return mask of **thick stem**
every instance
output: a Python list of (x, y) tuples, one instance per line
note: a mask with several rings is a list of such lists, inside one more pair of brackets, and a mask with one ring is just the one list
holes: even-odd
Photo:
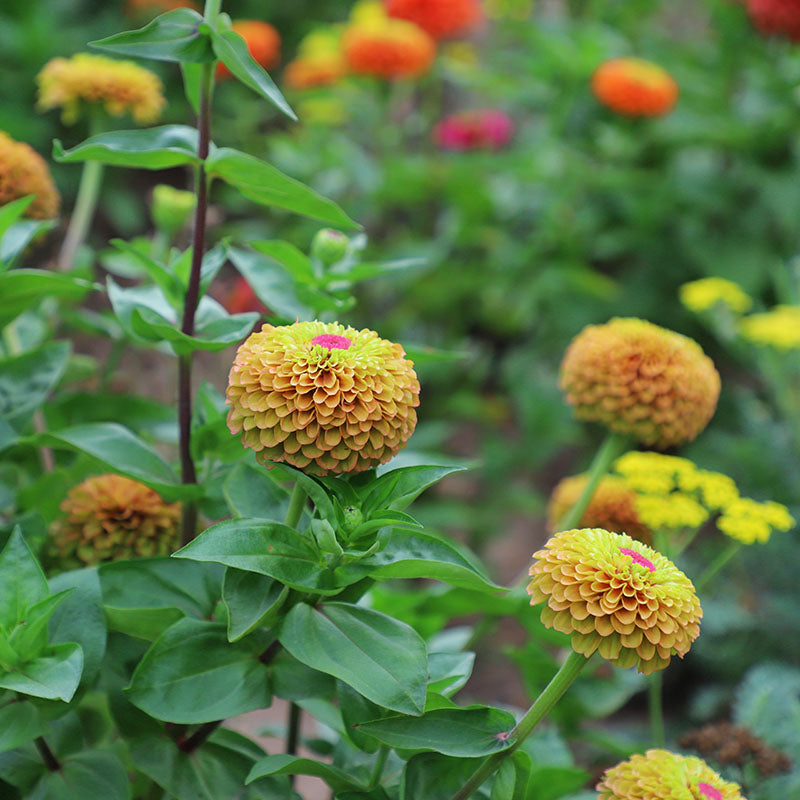
[(59, 771), (61, 766), (58, 760), (49, 747), (43, 737), (40, 736), (33, 741), (35, 745), (42, 758), (42, 759), (48, 770), (53, 771)]
[(567, 511), (559, 521), (557, 530), (569, 530), (575, 528), (579, 523), (594, 494), (597, 487), (602, 479), (608, 472), (613, 461), (628, 447), (630, 442), (629, 437), (618, 433), (611, 432), (607, 436), (594, 458), (589, 469), (587, 482), (580, 497), (573, 507)]
[[(300, 730), (301, 710), (299, 706), (294, 702), (290, 702), (288, 713), (286, 744), (286, 753), (293, 756), (297, 754)], [(294, 774), (290, 778), (290, 784), (294, 785)]]
[(73, 267), (76, 253), (85, 240), (95, 212), (102, 182), (103, 166), (100, 162), (92, 161), (85, 161), (83, 167), (76, 201), (66, 234), (57, 260), (57, 269), (61, 271), (68, 271)]
[(197, 749), (225, 720), (218, 720), (205, 723), (198, 728), (190, 737), (177, 741), (178, 748), (183, 752), (190, 753)]
[(651, 742), (652, 746), (659, 748), (663, 748), (665, 744), (665, 736), (662, 705), (663, 681), (663, 676), (661, 671), (657, 671), (649, 676), (648, 681), (648, 701)]
[(563, 695), (590, 659), (572, 650), (570, 655), (524, 716), (510, 733), (508, 738), (513, 744), (508, 748), (487, 758), (458, 792), (453, 796), (452, 800), (467, 800), (501, 765), (505, 759), (518, 749), (540, 721), (545, 717)]
[(301, 486), (299, 482), (296, 482), (291, 493), (289, 506), (285, 520), (285, 524), (289, 527), (296, 527), (302, 515), (305, 505), (307, 495), (305, 491)]
[(376, 759), (369, 781), (367, 788), (367, 791), (373, 791), (380, 783), (388, 756), (390, 751), (389, 747), (385, 745), (381, 745), (377, 755)]
[[(191, 452), (191, 437), (192, 395), (191, 380), (192, 364), (191, 355), (186, 354), (179, 357), (178, 362), (178, 405), (179, 427), (179, 448), (181, 464), (181, 478), (183, 484), (196, 484), (196, 472), (193, 458)], [(189, 543), (196, 536), (197, 520), (197, 501), (193, 499), (187, 499), (182, 504), (182, 517), (181, 521), (182, 545)]]
[(727, 564), (740, 550), (743, 546), (741, 542), (734, 540), (714, 559), (706, 570), (702, 575), (695, 583), (695, 589), (698, 593), (707, 586), (707, 585)]

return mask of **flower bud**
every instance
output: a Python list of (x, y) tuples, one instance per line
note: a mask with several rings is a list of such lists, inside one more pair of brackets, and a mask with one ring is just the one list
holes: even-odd
[(154, 188), (151, 212), (153, 222), (159, 230), (171, 236), (175, 234), (185, 226), (194, 210), (196, 203), (196, 198), (193, 192), (179, 190), (165, 184), (159, 184)]
[(346, 252), (350, 242), (349, 237), (338, 231), (328, 228), (323, 228), (318, 231), (314, 237), (311, 244), (311, 256), (319, 261), (326, 267), (333, 265), (342, 259)]

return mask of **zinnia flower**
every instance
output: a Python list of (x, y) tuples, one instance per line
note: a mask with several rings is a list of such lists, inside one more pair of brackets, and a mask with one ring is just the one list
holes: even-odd
[(162, 83), (155, 74), (131, 61), (118, 61), (87, 53), (79, 53), (69, 59), (55, 58), (48, 62), (36, 78), (39, 88), (38, 107), (43, 110), (62, 107), (62, 120), (68, 124), (74, 123), (79, 115), (81, 102), (102, 103), (109, 114), (119, 116), (129, 111), (138, 124), (148, 124), (157, 120), (166, 103), (162, 93)]
[(720, 378), (712, 362), (692, 339), (636, 318), (616, 318), (605, 324), (588, 326), (571, 343), (561, 364), (560, 384), (579, 419), (602, 422), (615, 432), (631, 435), (641, 442), (662, 449), (693, 439), (705, 428), (715, 411), (720, 389)]
[(266, 324), (239, 347), (229, 378), (227, 393), (229, 429), (235, 434), (241, 433), (243, 445), (254, 450), (260, 462), (285, 462), (314, 474), (364, 471), (389, 460), (406, 442), (415, 428), (419, 391), (418, 379), (401, 346), (382, 339), (372, 330), (358, 330), (338, 324), (313, 321), (278, 327)]
[(69, 565), (92, 565), (102, 562), (140, 557), (162, 556), (169, 555), (179, 544), (180, 503), (166, 504), (158, 493), (135, 480), (116, 474), (106, 474), (89, 478), (71, 489), (60, 506), (67, 516), (54, 522), (52, 528), (52, 548)]
[(643, 755), (637, 754), (606, 771), (596, 788), (599, 793), (597, 800), (679, 800), (745, 800), (737, 784), (724, 780), (703, 761), (696, 757), (684, 756), (660, 749), (650, 749)]
[(386, 10), (389, 16), (404, 19), (414, 23), (436, 39), (463, 34), (475, 28), (483, 20), (479, 0), (385, 0)]
[[(638, 494), (620, 477), (608, 475), (601, 480), (579, 522), (582, 527), (599, 528), (618, 533), (625, 533), (641, 541), (650, 542), (652, 535), (651, 529), (641, 520), (637, 511)], [(580, 498), (588, 480), (588, 475), (583, 474), (562, 479), (552, 492), (548, 508), (548, 526), (550, 530), (556, 530), (560, 519), (571, 509)]]
[(591, 83), (593, 91), (600, 102), (620, 114), (631, 116), (660, 116), (670, 112), (677, 102), (679, 91), (677, 83), (663, 68), (646, 60), (635, 58), (615, 58), (602, 63), (594, 73)]
[(284, 79), (287, 86), (292, 89), (299, 90), (332, 85), (341, 79), (347, 72), (347, 64), (342, 54), (332, 53), (322, 53), (317, 55), (300, 56), (289, 63), (286, 67), (284, 74)]
[(712, 309), (718, 302), (736, 312), (743, 313), (749, 310), (752, 305), (752, 298), (736, 283), (723, 278), (715, 277), (710, 277), (686, 283), (680, 287), (680, 301), (688, 309), (695, 312), (702, 312)]
[(764, 34), (773, 34), (782, 35), (794, 41), (800, 41), (800, 0), (746, 0), (747, 11), (756, 27)]
[[(281, 49), (281, 38), (277, 31), (272, 25), (260, 20), (241, 20), (233, 23), (231, 29), (243, 38), (250, 54), (259, 65), (268, 70), (277, 65), (280, 59)], [(231, 77), (231, 73), (223, 63), (219, 62), (217, 66), (216, 75), (217, 80), (223, 80)]]
[(786, 351), (800, 348), (800, 306), (779, 305), (766, 312), (749, 315), (742, 320), (740, 326), (740, 333), (743, 338), (758, 345), (770, 346), (778, 350)]
[(457, 113), (449, 116), (439, 122), (434, 131), (434, 137), (438, 145), (446, 149), (462, 151), (478, 149), (499, 149), (510, 141), (514, 131), (514, 126), (510, 117), (498, 110), (482, 109)]
[(28, 145), (15, 140), (0, 130), (0, 206), (25, 196), (34, 195), (34, 199), (25, 211), (25, 216), (38, 219), (49, 219), (57, 216), (60, 204), (60, 198), (52, 179), (48, 166), (42, 157)]
[(588, 657), (596, 651), (612, 663), (625, 668), (634, 666), (645, 675), (666, 667), (674, 654), (683, 657), (699, 634), (699, 623), (702, 611), (692, 582), (664, 556), (627, 535), (596, 528), (560, 531), (546, 543), (545, 548), (534, 554), (535, 561), (530, 569), (531, 581), (527, 588), (532, 605), (547, 602), (540, 615), (544, 625), (570, 635), (573, 650)]
[(350, 69), (357, 74), (386, 78), (405, 78), (419, 76), (429, 69), (435, 57), (436, 47), (434, 40), (418, 26), (404, 20), (375, 16), (350, 24), (343, 33), (342, 44), (345, 57)]

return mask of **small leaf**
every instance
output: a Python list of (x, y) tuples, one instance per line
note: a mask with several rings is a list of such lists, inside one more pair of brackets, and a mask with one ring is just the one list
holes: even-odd
[(0, 709), (0, 753), (17, 748), (42, 735), (46, 731), (46, 726), (40, 717), (38, 709), (30, 702), (19, 701), (9, 703)]
[(263, 467), (254, 467), (248, 464), (239, 463), (230, 471), (223, 484), (223, 494), (234, 516), (245, 518), (258, 518), (279, 521), (285, 519), (289, 503), (289, 494), (270, 478)]
[(0, 687), (32, 696), (48, 699), (55, 699), (70, 702), (80, 682), (83, 664), (83, 654), (79, 645), (72, 643), (65, 643), (52, 646), (41, 656), (20, 666), (12, 671), (0, 674)]
[(196, 129), (182, 125), (168, 125), (139, 130), (117, 131), (98, 134), (65, 151), (59, 140), (54, 140), (53, 157), (57, 162), (68, 163), (95, 161), (110, 165), (158, 170), (187, 164), (196, 165), (202, 161), (197, 155), (198, 137)]
[(246, 197), (260, 204), (282, 208), (347, 229), (359, 228), (357, 224), (352, 220), (332, 201), (321, 196), (300, 182), (283, 174), (273, 166), (250, 155), (230, 148), (219, 148), (211, 152), (206, 162), (206, 169), (209, 176), (218, 177), (235, 187)]
[(96, 288), (96, 285), (85, 280), (44, 270), (26, 269), (15, 269), (0, 274), (0, 296), (2, 300), (0, 307), (0, 325), (5, 325), (25, 310), (46, 297), (55, 297), (66, 300), (79, 300), (88, 292)]
[(43, 232), (50, 230), (56, 226), (56, 220), (47, 220), (25, 219), (11, 226), (0, 238), (0, 265), (7, 266), (12, 265), (15, 260), (36, 237)]
[(24, 616), (27, 609), (47, 597), (49, 593), (47, 582), (40, 566), (24, 539), (18, 525), (12, 533), (0, 555), (0, 625), (7, 630), (12, 629)]
[(266, 627), (275, 620), (289, 592), (289, 588), (270, 578), (254, 573), (235, 569), (229, 567), (226, 571), (222, 589), (222, 598), (228, 610), (228, 641), (237, 641), (259, 627)]
[(286, 754), (268, 755), (256, 763), (250, 772), (247, 779), (248, 784), (259, 778), (272, 775), (294, 775), (298, 774), (315, 776), (323, 779), (328, 786), (335, 792), (365, 788), (352, 779), (348, 773), (334, 766), (307, 758), (301, 758)]
[(364, 504), (370, 508), (384, 507), (401, 510), (408, 506), (425, 490), (449, 475), (467, 469), (459, 465), (421, 465), (415, 466), (403, 467), (386, 472), (369, 485), (369, 493)]
[(125, 241), (118, 239), (112, 239), (110, 244), (118, 250), (130, 256), (131, 260), (139, 264), (150, 278), (161, 290), (164, 296), (174, 308), (181, 309), (184, 295), (184, 288), (180, 280), (163, 265), (155, 261), (146, 253)]
[(427, 673), (427, 656), (424, 643), (417, 633), (406, 624), (373, 610), (345, 603), (327, 603), (316, 610), (303, 602), (294, 607), (284, 619), (278, 633), (279, 641), (294, 657), (313, 668), (338, 678), (380, 706), (417, 716), (424, 708)]
[(460, 652), (458, 653), (429, 653), (429, 674), (428, 691), (434, 691), (449, 697), (465, 685), (471, 674), (475, 659), (475, 652)]
[(289, 242), (278, 240), (251, 241), (249, 245), (255, 250), (266, 255), (283, 266), (295, 281), (302, 283), (316, 284), (313, 267), (310, 259), (301, 251)]
[(70, 755), (61, 761), (60, 769), (56, 771), (46, 771), (29, 796), (31, 800), (105, 800), (130, 800), (130, 785), (125, 765), (117, 754), (111, 750), (88, 750)]
[(6, 203), (0, 207), (0, 240), (11, 227), (21, 219), (28, 206), (33, 202), (35, 195), (31, 194)]
[(292, 120), (297, 120), (297, 117), (279, 90), (265, 70), (253, 59), (243, 38), (233, 30), (221, 28), (211, 32), (211, 41), (215, 55), (230, 71), (236, 78), (272, 104)]
[(187, 8), (179, 8), (160, 15), (143, 28), (137, 30), (122, 32), (90, 43), (91, 47), (121, 55), (134, 56), (140, 58), (187, 63), (198, 63), (214, 61), (215, 57), (208, 35), (199, 32), (199, 26), (203, 21), (203, 17), (197, 11)]
[[(413, 756), (406, 765), (402, 783), (403, 787), (402, 800), (450, 800), (459, 791), (481, 763), (479, 759), (452, 758), (429, 752)], [(479, 794), (475, 797), (487, 797)]]

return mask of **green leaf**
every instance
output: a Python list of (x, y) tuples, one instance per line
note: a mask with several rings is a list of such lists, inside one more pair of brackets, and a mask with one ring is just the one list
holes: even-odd
[(91, 47), (120, 55), (134, 56), (140, 58), (187, 63), (198, 63), (214, 61), (215, 56), (208, 36), (197, 29), (203, 21), (203, 17), (198, 12), (188, 8), (180, 8), (162, 14), (141, 29), (123, 32), (90, 43)]
[(125, 765), (117, 754), (110, 750), (89, 750), (71, 755), (61, 761), (61, 769), (51, 772), (47, 770), (28, 796), (26, 800), (95, 800), (130, 800), (130, 785)]
[(0, 240), (11, 227), (20, 220), (28, 207), (33, 202), (35, 195), (31, 194), (6, 203), (0, 207)]
[(348, 773), (334, 766), (307, 758), (296, 757), (288, 754), (279, 754), (264, 757), (254, 765), (247, 779), (248, 784), (259, 778), (274, 775), (312, 775), (323, 779), (328, 786), (336, 792), (344, 791), (350, 789), (360, 789), (365, 788), (352, 779)]
[(270, 578), (256, 573), (244, 571), (228, 567), (226, 571), (222, 589), (222, 598), (228, 610), (228, 629), (227, 633), (229, 641), (236, 641), (259, 627), (265, 627), (271, 624), (277, 617), (289, 592), (289, 588)]
[(585, 786), (592, 776), (584, 770), (575, 767), (543, 766), (534, 765), (530, 772), (527, 794), (523, 796), (525, 800), (557, 800)]
[(431, 652), (429, 656), (429, 674), (428, 691), (437, 692), (449, 697), (465, 685), (472, 672), (476, 654), (472, 652)]
[(308, 538), (285, 525), (257, 519), (234, 519), (214, 525), (173, 555), (174, 558), (208, 561), (268, 576), (298, 590), (323, 594), (335, 594), (343, 588)]
[(417, 633), (407, 625), (379, 612), (346, 603), (327, 603), (315, 609), (303, 602), (293, 608), (284, 619), (278, 633), (279, 642), (296, 658), (314, 669), (333, 675), (378, 705), (406, 714), (419, 715), (424, 709), (427, 676), (427, 656), (424, 643)]
[(45, 733), (46, 727), (40, 716), (38, 709), (33, 703), (22, 701), (14, 701), (9, 703), (0, 709), (0, 753), (17, 748)]
[(463, 708), (444, 708), (428, 712), (419, 717), (393, 716), (361, 724), (360, 729), (390, 747), (412, 751), (430, 751), (461, 758), (484, 756), (503, 750), (510, 746), (507, 736), (515, 726), (515, 718), (508, 712), (486, 706), (472, 706)]
[(212, 615), (220, 596), (224, 568), (218, 565), (175, 560), (168, 557), (104, 564), (98, 570), (103, 594), (103, 598), (110, 629), (151, 641), (155, 639), (183, 615), (205, 620)]
[(312, 477), (297, 469), (281, 463), (267, 472), (268, 476), (277, 482), (292, 481), (298, 483), (303, 489), (314, 504), (316, 513), (319, 517), (333, 521), (335, 517), (334, 507), (326, 489)]
[[(401, 800), (450, 800), (472, 775), (481, 762), (479, 759), (450, 758), (436, 753), (423, 753), (414, 756), (407, 762), (402, 783), (403, 789)], [(475, 796), (476, 800), (482, 800), (489, 796), (479, 790)]]
[(322, 280), (323, 285), (335, 284), (341, 282), (348, 285), (395, 272), (403, 271), (424, 265), (426, 259), (416, 258), (407, 258), (388, 262), (374, 263), (359, 262), (343, 270), (337, 269), (326, 273)]
[(47, 220), (25, 219), (11, 226), (0, 238), (0, 268), (11, 265), (30, 243), (35, 238), (42, 232), (50, 230), (56, 226), (55, 220)]
[(23, 616), (8, 638), (8, 643), (16, 653), (20, 662), (24, 663), (32, 660), (42, 654), (47, 645), (47, 632), (48, 622), (58, 607), (67, 597), (71, 590), (66, 590), (55, 594), (51, 594), (40, 601), (28, 607)]
[(89, 291), (95, 289), (96, 285), (87, 281), (62, 274), (44, 270), (26, 269), (15, 269), (0, 274), (0, 296), (2, 300), (0, 307), (0, 326), (7, 324), (25, 310), (46, 297), (55, 297), (65, 300), (79, 300)]
[(378, 741), (362, 732), (359, 727), (360, 724), (381, 717), (385, 714), (384, 710), (379, 706), (366, 699), (347, 684), (341, 681), (337, 681), (337, 698), (346, 737), (354, 743), (358, 749), (368, 752), (374, 752), (381, 746)]
[(137, 667), (126, 692), (129, 700), (139, 708), (157, 719), (176, 723), (197, 724), (226, 718), (257, 709), (267, 708), (272, 702), (267, 669), (257, 658), (269, 642), (263, 637), (254, 635), (235, 643), (228, 643), (225, 624), (192, 619), (187, 617), (173, 624), (155, 641)]
[(215, 55), (230, 71), (236, 78), (272, 104), (292, 120), (298, 120), (296, 115), (268, 74), (252, 57), (244, 40), (240, 35), (230, 29), (226, 29), (219, 26), (217, 30), (211, 31), (211, 41)]
[(223, 493), (233, 515), (238, 517), (267, 519), (278, 521), (285, 519), (289, 503), (289, 494), (267, 475), (265, 468), (257, 467), (244, 463), (239, 463), (230, 471), (223, 484)]
[(281, 208), (346, 229), (352, 229), (360, 227), (352, 220), (332, 201), (318, 194), (300, 182), (283, 174), (273, 166), (250, 155), (230, 148), (218, 148), (209, 154), (206, 164), (207, 173), (211, 176), (220, 178), (236, 188), (246, 197), (260, 204)]
[(201, 64), (184, 62), (180, 65), (183, 81), (185, 96), (195, 114), (199, 116), (200, 94), (200, 89), (201, 85), (203, 68)]
[(58, 431), (39, 434), (33, 439), (39, 444), (82, 452), (98, 460), (110, 470), (140, 481), (159, 492), (168, 500), (196, 496), (203, 490), (195, 485), (181, 485), (172, 470), (150, 446), (128, 429), (115, 423), (95, 423), (76, 426)]
[(491, 791), (490, 800), (529, 800), (528, 788), (531, 769), (531, 758), (526, 752), (519, 750), (504, 760), (494, 779)]
[(408, 506), (425, 490), (452, 473), (463, 471), (466, 467), (455, 465), (422, 465), (398, 468), (385, 473), (378, 478), (368, 487), (370, 490), (364, 504), (370, 508), (385, 507), (398, 510), (402, 510)]
[(280, 649), (270, 664), (274, 694), (283, 699), (300, 703), (315, 698), (323, 698), (332, 696), (335, 690), (336, 682), (331, 676), (313, 669), (294, 658), (284, 649)]
[(195, 165), (202, 161), (197, 155), (198, 141), (197, 130), (186, 125), (167, 125), (147, 129), (109, 132), (95, 135), (65, 152), (59, 139), (54, 141), (53, 158), (60, 163), (73, 163), (89, 161), (97, 161), (108, 165), (159, 170), (186, 164)]
[(178, 309), (182, 309), (184, 294), (184, 287), (179, 278), (168, 270), (165, 266), (155, 261), (145, 252), (125, 241), (120, 239), (112, 239), (109, 243), (119, 251), (128, 255), (132, 261), (138, 263), (144, 271), (159, 288), (172, 307)]
[(24, 539), (18, 525), (12, 533), (0, 555), (0, 626), (10, 631), (24, 617), (26, 610), (49, 595), (49, 589), (43, 572), (36, 559)]
[(265, 778), (252, 784), (251, 794), (244, 791), (245, 781), (254, 763), (265, 754), (254, 742), (231, 730), (217, 729), (206, 742), (191, 754), (183, 753), (164, 735), (135, 738), (130, 744), (131, 759), (137, 768), (166, 791), (170, 797), (179, 800), (227, 800), (231, 798), (263, 798), (267, 800), (291, 800), (292, 796), (287, 779)]
[(34, 350), (30, 350), (16, 356), (0, 360), (0, 415), (13, 426), (23, 422), (40, 406), (63, 375), (70, 357), (71, 347), (68, 342), (59, 341), (48, 343)]
[(57, 699), (70, 702), (80, 682), (83, 663), (83, 655), (79, 645), (72, 643), (64, 643), (47, 648), (46, 654), (20, 666), (13, 671), (0, 674), (0, 687), (37, 697), (48, 699)]
[(284, 267), (294, 280), (300, 283), (312, 284), (316, 283), (313, 267), (310, 259), (301, 251), (289, 242), (278, 240), (261, 240), (249, 242), (249, 245), (255, 250), (266, 255)]

